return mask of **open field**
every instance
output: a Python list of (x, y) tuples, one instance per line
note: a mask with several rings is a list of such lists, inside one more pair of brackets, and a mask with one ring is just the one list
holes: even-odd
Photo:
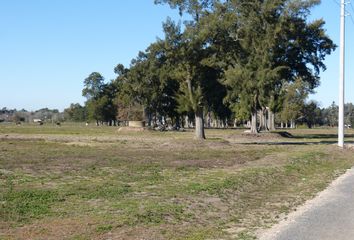
[[(265, 134), (258, 136), (245, 136), (241, 130), (206, 130), (207, 140), (202, 142), (194, 141), (192, 132), (119, 132), (113, 127), (87, 127), (79, 125), (47, 126), (25, 125), (19, 126), (2, 124), (0, 128), (0, 239), (198, 239), (255, 239), (257, 232), (274, 224), (288, 213), (323, 189), (335, 178), (354, 165), (353, 149), (341, 150), (336, 147), (336, 129), (291, 130), (292, 137), (279, 133)], [(349, 130), (346, 139), (349, 143), (354, 143), (354, 130)]]

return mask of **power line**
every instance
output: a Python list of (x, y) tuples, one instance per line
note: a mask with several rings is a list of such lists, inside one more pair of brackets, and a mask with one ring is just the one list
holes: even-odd
[[(353, 5), (351, 1), (348, 2), (343, 4), (346, 4), (344, 5), (348, 4), (350, 7), (352, 11), (353, 12), (351, 12), (346, 9), (345, 10), (345, 16), (349, 16), (350, 18), (350, 20), (353, 24), (354, 26), (354, 19), (353, 17), (354, 13), (354, 9)], [(332, 0), (337, 6), (341, 7), (341, 3), (340, 3), (336, 0)]]
[(352, 14), (347, 15), (349, 16), (352, 23), (354, 24), (354, 19)]
[(340, 3), (337, 1), (335, 0), (331, 0), (338, 5), (340, 7), (341, 7)]
[(354, 13), (354, 9), (353, 5), (351, 1), (350, 1), (345, 4), (349, 5), (352, 11), (351, 12), (347, 10), (346, 9), (347, 16), (349, 16), (351, 21), (353, 24), (354, 26), (354, 19), (353, 17)]
[(354, 14), (354, 8), (352, 2), (350, 0), (349, 5), (353, 12)]

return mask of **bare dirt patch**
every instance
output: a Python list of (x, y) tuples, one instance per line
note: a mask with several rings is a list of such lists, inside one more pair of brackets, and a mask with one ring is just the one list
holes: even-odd
[(97, 223), (89, 218), (83, 219), (75, 219), (58, 218), (54, 219), (46, 219), (45, 221), (41, 220), (29, 225), (27, 225), (13, 229), (3, 230), (3, 236), (5, 236), (9, 239), (27, 240), (28, 239), (51, 240), (64, 239), (71, 239), (75, 236), (86, 235), (92, 235), (89, 233), (94, 231), (94, 227)]

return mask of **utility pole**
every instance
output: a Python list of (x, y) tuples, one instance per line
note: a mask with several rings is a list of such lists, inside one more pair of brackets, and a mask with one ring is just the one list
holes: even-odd
[(339, 118), (338, 125), (338, 146), (342, 148), (344, 147), (344, 88), (345, 80), (344, 82), (345, 74), (345, 16), (345, 0), (341, 0), (340, 23), (340, 67), (339, 88), (339, 113), (338, 120)]

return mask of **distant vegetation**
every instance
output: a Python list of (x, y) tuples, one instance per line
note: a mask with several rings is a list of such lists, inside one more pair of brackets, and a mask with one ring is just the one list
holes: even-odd
[(40, 120), (43, 122), (61, 122), (65, 120), (64, 113), (59, 111), (58, 109), (51, 109), (45, 108), (34, 111), (28, 111), (24, 109), (20, 110), (12, 109), (8, 109), (4, 106), (0, 111), (0, 122), (13, 122), (17, 123), (26, 122), (35, 122), (35, 120)]
[[(82, 106), (78, 103), (72, 104), (62, 112), (56, 109), (51, 110), (47, 108), (42, 109), (31, 112), (24, 109), (20, 110), (3, 108), (0, 111), (0, 122), (12, 122), (16, 123), (20, 122), (33, 123), (35, 119), (41, 119), (44, 123), (71, 122), (85, 122), (89, 121), (88, 111), (86, 106)], [(295, 128), (299, 126), (306, 126), (310, 128), (315, 127), (336, 127), (338, 124), (338, 106), (333, 102), (328, 108), (321, 108), (319, 104), (315, 101), (311, 101), (307, 102), (302, 102), (298, 111), (294, 112), (294, 121), (281, 120), (288, 117), (281, 114), (287, 115), (288, 113), (284, 111), (276, 114), (275, 119), (275, 123), (278, 128)], [(354, 104), (350, 103), (345, 104), (345, 123), (348, 128), (354, 125)], [(222, 126), (218, 126), (221, 128), (234, 127), (233, 122), (230, 122)], [(105, 125), (110, 125), (112, 122), (101, 122)], [(238, 123), (239, 128), (245, 126)], [(118, 126), (118, 122), (112, 125)]]

